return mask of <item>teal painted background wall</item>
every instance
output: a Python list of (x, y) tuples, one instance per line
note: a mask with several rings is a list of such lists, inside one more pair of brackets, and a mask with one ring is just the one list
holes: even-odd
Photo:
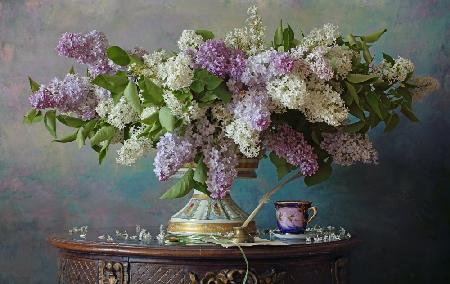
[[(84, 224), (94, 227), (121, 226), (138, 224), (157, 225), (165, 222), (186, 200), (159, 201), (158, 197), (170, 185), (158, 183), (152, 171), (152, 156), (142, 160), (135, 167), (126, 168), (116, 165), (111, 155), (101, 167), (90, 149), (77, 150), (75, 145), (53, 144), (42, 125), (30, 127), (21, 124), (22, 115), (28, 107), (26, 98), (28, 94), (27, 75), (32, 75), (38, 82), (48, 82), (54, 75), (63, 76), (73, 62), (57, 56), (54, 49), (60, 34), (66, 31), (87, 31), (95, 28), (106, 33), (111, 43), (130, 48), (136, 45), (149, 49), (163, 48), (174, 49), (181, 30), (187, 28), (207, 28), (221, 35), (231, 28), (241, 25), (250, 2), (237, 0), (205, 1), (168, 0), (164, 1), (76, 0), (0, 0), (0, 283), (54, 283), (56, 274), (55, 251), (44, 241), (48, 234)], [(411, 58), (416, 64), (418, 74), (431, 74), (440, 80), (441, 91), (416, 105), (416, 110), (421, 122), (415, 126), (403, 119), (394, 134), (384, 135), (380, 129), (371, 135), (380, 153), (380, 165), (376, 167), (335, 168), (333, 177), (327, 182), (313, 188), (305, 188), (299, 180), (276, 195), (274, 199), (309, 199), (320, 209), (316, 223), (341, 225), (358, 235), (365, 242), (354, 254), (352, 266), (352, 283), (449, 283), (450, 249), (450, 123), (449, 71), (450, 3), (445, 0), (378, 0), (317, 0), (293, 1), (259, 0), (258, 5), (271, 35), (281, 16), (296, 29), (308, 30), (328, 22), (339, 24), (344, 34), (351, 32), (360, 34), (386, 26), (389, 31), (379, 42), (376, 49)], [(259, 180), (237, 181), (233, 195), (246, 210), (251, 210), (261, 195), (276, 182), (274, 168), (265, 160), (258, 171)], [(274, 209), (269, 204), (257, 218), (260, 226), (274, 226)]]

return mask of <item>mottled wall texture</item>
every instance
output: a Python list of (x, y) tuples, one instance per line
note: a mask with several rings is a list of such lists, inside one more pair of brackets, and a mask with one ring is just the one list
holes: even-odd
[[(105, 227), (139, 224), (160, 225), (187, 200), (161, 201), (157, 198), (169, 186), (158, 182), (152, 172), (153, 155), (141, 160), (136, 167), (124, 168), (115, 164), (112, 154), (102, 166), (98, 166), (96, 157), (90, 149), (78, 150), (74, 144), (54, 144), (42, 125), (26, 126), (22, 124), (22, 115), (27, 109), (28, 86), (26, 76), (30, 74), (39, 82), (48, 82), (54, 75), (63, 76), (73, 63), (69, 60), (58, 57), (54, 49), (60, 34), (66, 31), (84, 32), (94, 29), (106, 32), (111, 43), (128, 48), (140, 46), (149, 50), (160, 48), (174, 49), (181, 30), (187, 28), (208, 28), (221, 35), (231, 28), (241, 25), (250, 2), (235, 0), (133, 0), (0, 0), (0, 283), (55, 283), (57, 252), (46, 243), (46, 235), (78, 225)], [(316, 223), (341, 225), (351, 230), (364, 241), (354, 254), (352, 266), (353, 283), (449, 283), (450, 249), (450, 122), (449, 71), (450, 3), (446, 0), (332, 0), (259, 0), (258, 4), (271, 34), (281, 17), (297, 30), (305, 31), (328, 22), (338, 24), (344, 34), (351, 33), (361, 34), (386, 26), (389, 32), (377, 44), (377, 51), (384, 50), (395, 56), (400, 55), (410, 58), (417, 64), (417, 74), (431, 74), (440, 80), (441, 91), (417, 104), (416, 110), (421, 122), (414, 125), (403, 119), (395, 133), (386, 136), (380, 128), (371, 135), (380, 153), (380, 165), (376, 167), (363, 166), (348, 168), (336, 168), (332, 178), (319, 186), (307, 189), (299, 180), (276, 195), (274, 199), (309, 199), (320, 209)], [(276, 183), (274, 168), (264, 160), (258, 169), (259, 180), (238, 181), (232, 194), (246, 210), (251, 210), (263, 192)], [(269, 204), (257, 218), (260, 226), (274, 226), (274, 209)]]

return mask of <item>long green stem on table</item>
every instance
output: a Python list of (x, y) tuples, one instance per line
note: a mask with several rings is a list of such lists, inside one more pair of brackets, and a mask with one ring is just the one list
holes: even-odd
[(264, 194), (262, 198), (260, 199), (258, 204), (256, 208), (252, 211), (248, 218), (245, 221), (242, 226), (242, 228), (244, 228), (248, 226), (248, 225), (258, 213), (262, 208), (270, 199), (273, 195), (281, 189), (287, 184), (292, 181), (302, 176), (301, 174), (297, 173), (285, 181), (281, 183), (276, 186), (270, 191)]

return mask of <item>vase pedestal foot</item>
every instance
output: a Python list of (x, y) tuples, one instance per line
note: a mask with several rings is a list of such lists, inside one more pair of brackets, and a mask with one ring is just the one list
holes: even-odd
[[(195, 190), (193, 195), (186, 206), (178, 212), (172, 216), (169, 222), (167, 230), (169, 233), (182, 235), (199, 234), (220, 234), (222, 235), (234, 232), (234, 227), (240, 227), (248, 217), (248, 214), (238, 207), (229, 194), (221, 200), (215, 200), (210, 198), (205, 194)], [(256, 223), (253, 221), (248, 225), (246, 230), (251, 234), (256, 234)]]

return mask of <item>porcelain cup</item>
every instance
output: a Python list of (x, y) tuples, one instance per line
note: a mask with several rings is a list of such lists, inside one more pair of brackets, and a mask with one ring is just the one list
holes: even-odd
[(317, 208), (312, 206), (312, 202), (308, 201), (278, 201), (274, 203), (276, 210), (277, 225), (280, 231), (285, 234), (303, 234), (305, 231), (307, 226), (313, 219), (317, 213)]

